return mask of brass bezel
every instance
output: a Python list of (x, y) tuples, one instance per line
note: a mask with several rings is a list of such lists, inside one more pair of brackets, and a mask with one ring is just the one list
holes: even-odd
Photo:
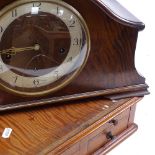
[(83, 63), (81, 67), (75, 71), (71, 77), (70, 77), (63, 83), (51, 89), (44, 91), (31, 93), (27, 92), (21, 92), (10, 88), (0, 83), (0, 88), (4, 90), (12, 93), (16, 95), (28, 97), (35, 97), (42, 96), (46, 95), (50, 93), (53, 93), (63, 88), (73, 81), (80, 73), (83, 69), (86, 63), (87, 62), (91, 47), (91, 42), (89, 30), (87, 25), (84, 19), (81, 15), (77, 10), (67, 3), (61, 0), (19, 0), (17, 1), (16, 1), (3, 8), (0, 12), (0, 18), (7, 12), (21, 5), (28, 3), (39, 2), (43, 2), (54, 3), (60, 5), (61, 5), (66, 8), (73, 12), (78, 18), (82, 25), (85, 30), (86, 35), (87, 47), (87, 52)]

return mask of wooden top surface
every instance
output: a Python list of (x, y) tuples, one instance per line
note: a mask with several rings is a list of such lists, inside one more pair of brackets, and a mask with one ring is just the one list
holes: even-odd
[[(51, 150), (55, 148), (77, 134), (96, 122), (102, 118), (107, 114), (113, 111), (118, 108), (119, 111), (120, 107), (126, 103), (129, 104), (138, 100), (138, 98), (123, 99), (117, 102), (113, 102), (108, 100), (104, 100), (100, 98), (101, 99), (95, 100), (90, 101), (86, 100), (83, 102), (77, 101), (73, 103), (70, 103), (62, 105), (63, 104), (52, 106), (54, 105), (43, 107), (26, 110), (18, 111), (3, 113), (0, 114), (0, 135), (1, 133), (0, 142), (0, 153), (1, 155), (32, 154), (37, 154), (41, 152), (47, 152), (44, 150)], [(2, 138), (2, 134), (5, 128), (11, 128), (13, 129), (12, 133), (8, 139)]]
[(138, 30), (143, 30), (145, 27), (144, 23), (143, 23), (136, 17), (124, 7), (118, 2), (116, 1), (118, 0), (92, 0), (92, 1), (100, 6), (110, 17), (124, 25), (124, 24), (128, 24), (126, 25), (130, 26), (140, 29)]

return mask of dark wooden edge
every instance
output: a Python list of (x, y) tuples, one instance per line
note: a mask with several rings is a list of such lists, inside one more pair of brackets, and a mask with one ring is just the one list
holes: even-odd
[(118, 145), (130, 136), (135, 132), (137, 131), (138, 127), (136, 124), (132, 124), (132, 125), (119, 135), (117, 136), (116, 137), (116, 138), (105, 145), (97, 151), (91, 155), (104, 155), (108, 153), (109, 152)]
[(149, 92), (145, 90), (141, 90), (139, 91), (131, 92), (121, 93), (110, 95), (105, 96), (105, 98), (107, 98), (113, 100), (118, 100), (123, 98), (136, 97), (134, 96), (139, 97), (143, 97), (144, 95), (148, 95), (149, 93)]
[(128, 121), (128, 127), (130, 127), (133, 123), (135, 118), (136, 108), (137, 104), (136, 104), (130, 107), (130, 113)]
[(132, 27), (133, 27), (139, 30), (143, 30), (145, 28), (145, 24), (142, 22), (131, 13), (119, 3), (115, 0), (91, 0), (91, 1), (99, 6), (109, 17), (122, 24), (125, 25)]
[[(147, 92), (148, 85), (144, 84), (139, 84), (141, 85), (135, 85), (126, 87), (110, 89), (96, 91), (83, 93), (79, 94), (69, 95), (59, 97), (55, 97), (46, 99), (38, 100), (27, 102), (23, 102), (11, 104), (3, 105), (0, 106), (0, 112), (5, 111), (11, 110), (14, 109), (18, 109), (32, 107), (38, 106), (45, 105), (62, 102), (72, 101), (76, 100), (89, 98), (92, 97), (104, 96), (105, 98), (116, 99), (121, 99), (131, 97), (142, 97), (145, 95), (149, 94), (148, 90)], [(111, 95), (112, 94), (114, 95)]]

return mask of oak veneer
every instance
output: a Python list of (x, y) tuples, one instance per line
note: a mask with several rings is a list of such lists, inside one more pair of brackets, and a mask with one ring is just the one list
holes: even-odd
[[(63, 105), (52, 106), (48, 106), (43, 108), (37, 108), (26, 110), (10, 112), (4, 113), (0, 115), (0, 135), (3, 133), (4, 129), (8, 127), (14, 129), (9, 139), (4, 139), (0, 136), (0, 154), (7, 155), (43, 155), (47, 154), (52, 155), (60, 154), (71, 155), (75, 154), (82, 155), (96, 153), (103, 150), (107, 152), (111, 150), (107, 149), (107, 144), (111, 149), (126, 138), (137, 129), (133, 122), (135, 107), (136, 103), (142, 99), (140, 98), (130, 98), (124, 99), (114, 102), (100, 98), (100, 99), (89, 100), (73, 102), (70, 102)], [(113, 140), (107, 139), (107, 135), (110, 131), (113, 137), (115, 136)], [(114, 120), (118, 122), (114, 123)]]

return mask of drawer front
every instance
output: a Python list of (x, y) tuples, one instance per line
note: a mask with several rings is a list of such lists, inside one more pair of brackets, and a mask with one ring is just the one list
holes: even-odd
[[(126, 129), (127, 129), (129, 120), (130, 112), (130, 108), (124, 111), (120, 114), (115, 117), (111, 120), (101, 126), (89, 134), (90, 135), (85, 136), (75, 143), (72, 145), (71, 143), (70, 147), (64, 150), (62, 149), (61, 151), (59, 150), (61, 153), (56, 153), (54, 154), (69, 155), (88, 155), (93, 153), (102, 147), (108, 142), (110, 141)], [(49, 153), (49, 155), (51, 155), (54, 153)]]
[(118, 135), (126, 129), (127, 129), (130, 112), (130, 109), (128, 109), (126, 110), (122, 113), (111, 120), (105, 124), (95, 131), (90, 135), (89, 135), (87, 148), (88, 154), (90, 154), (94, 152), (103, 146), (109, 141), (114, 139), (116, 135), (117, 136)]

